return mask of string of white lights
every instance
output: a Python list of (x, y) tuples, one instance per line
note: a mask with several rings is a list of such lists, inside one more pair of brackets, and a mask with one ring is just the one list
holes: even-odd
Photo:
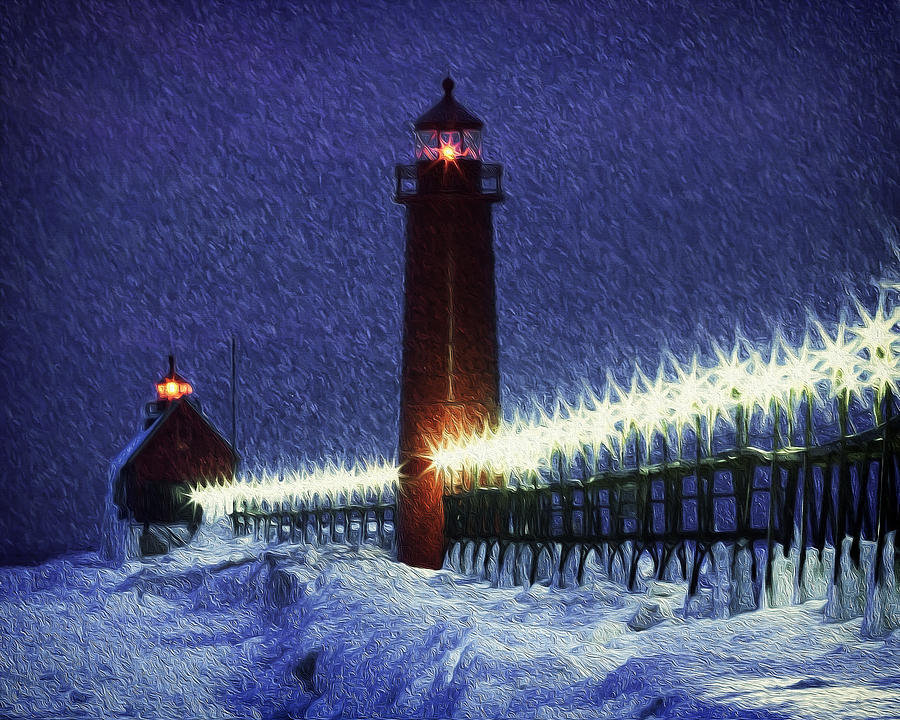
[(399, 469), (396, 465), (385, 461), (366, 461), (353, 465), (327, 464), (323, 467), (300, 470), (269, 470), (243, 474), (234, 482), (223, 480), (199, 484), (190, 491), (190, 500), (203, 508), (205, 520), (228, 514), (245, 506), (250, 510), (268, 510), (322, 506), (326, 501), (335, 507), (341, 504), (357, 504), (364, 505), (383, 502), (385, 498), (392, 498), (398, 485)]
[[(880, 422), (880, 405), (886, 394), (897, 395), (900, 384), (900, 305), (888, 309), (885, 287), (872, 314), (856, 300), (857, 321), (851, 324), (841, 319), (832, 335), (819, 320), (811, 320), (812, 329), (798, 348), (791, 347), (777, 328), (769, 347), (761, 351), (737, 336), (729, 353), (714, 343), (715, 365), (702, 365), (697, 353), (686, 366), (670, 354), (663, 359), (653, 380), (636, 367), (628, 389), (621, 388), (609, 374), (602, 394), (589, 390), (573, 405), (560, 399), (550, 414), (539, 407), (534, 418), (515, 417), (492, 430), (443, 438), (430, 452), (431, 463), (451, 489), (462, 477), (501, 477), (503, 484), (525, 476), (538, 483), (542, 472), (550, 471), (554, 457), (570, 459), (589, 452), (594, 459), (603, 452), (623, 466), (628, 438), (648, 449), (654, 437), (662, 436), (680, 452), (686, 427), (704, 437), (708, 453), (715, 425), (721, 421), (735, 430), (740, 416), (746, 424), (756, 415), (766, 418), (780, 412), (795, 414), (804, 402), (823, 407), (828, 403), (848, 405), (853, 399), (870, 405), (873, 423)], [(347, 466), (329, 463), (319, 468), (248, 473), (233, 482), (202, 483), (191, 491), (191, 500), (202, 507), (207, 518), (230, 513), (238, 508), (316, 507), (324, 503), (350, 502), (354, 494), (364, 502), (394, 495), (399, 483), (399, 466), (384, 460)]]
[(852, 325), (842, 318), (833, 335), (818, 320), (811, 320), (815, 338), (808, 331), (800, 347), (792, 348), (777, 329), (769, 347), (761, 351), (738, 337), (729, 353), (714, 344), (715, 365), (702, 365), (696, 353), (687, 367), (668, 354), (651, 381), (637, 366), (626, 391), (609, 376), (602, 396), (588, 390), (573, 406), (560, 399), (551, 415), (539, 410), (538, 417), (528, 420), (517, 417), (494, 430), (444, 439), (430, 451), (432, 463), (449, 487), (460, 483), (459, 477), (528, 477), (536, 483), (542, 472), (551, 471), (554, 457), (569, 461), (579, 455), (604, 453), (624, 466), (624, 453), (629, 439), (649, 450), (654, 439), (661, 436), (680, 453), (686, 426), (701, 436), (704, 427), (707, 452), (711, 446), (713, 429), (721, 420), (735, 430), (740, 418), (745, 425), (756, 415), (765, 421), (780, 413), (795, 414), (805, 402), (821, 407), (833, 402), (845, 408), (854, 400), (871, 408), (873, 425), (880, 422), (880, 407), (887, 392), (896, 395), (900, 384), (900, 306), (887, 310), (887, 298), (883, 290), (873, 314), (854, 299), (858, 319)]

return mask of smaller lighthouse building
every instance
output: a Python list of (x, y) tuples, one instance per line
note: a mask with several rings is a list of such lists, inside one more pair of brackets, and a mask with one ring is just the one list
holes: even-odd
[(139, 533), (139, 555), (160, 554), (189, 540), (200, 523), (200, 510), (189, 501), (189, 491), (200, 481), (233, 479), (240, 458), (233, 447), (219, 432), (202, 411), (199, 402), (194, 398), (192, 384), (175, 371), (175, 358), (169, 355), (169, 372), (155, 384), (156, 400), (146, 405), (141, 429), (112, 461), (110, 468), (113, 509), (118, 525), (125, 525), (129, 536)]

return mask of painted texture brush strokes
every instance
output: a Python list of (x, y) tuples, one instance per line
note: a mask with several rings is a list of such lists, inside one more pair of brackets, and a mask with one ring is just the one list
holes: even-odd
[(82, 555), (56, 560), (37, 568), (0, 570), (0, 621), (4, 651), (0, 656), (0, 713), (11, 717), (366, 718), (803, 718), (891, 718), (900, 700), (896, 676), (900, 652), (898, 633), (860, 641), (861, 620), (823, 624), (821, 600), (724, 618), (684, 614), (684, 586), (653, 581), (641, 593), (627, 593), (594, 562), (584, 587), (497, 587), (447, 571), (409, 569), (374, 548), (271, 546), (233, 538), (227, 525), (204, 527), (194, 547), (160, 559), (109, 569)]
[(394, 165), (415, 157), (411, 121), (432, 102), (448, 69), (457, 82), (457, 96), (484, 119), (483, 158), (504, 164), (506, 202), (497, 207), (495, 244), (502, 405), (506, 414), (582, 394), (582, 380), (599, 389), (608, 371), (626, 387), (636, 358), (652, 369), (667, 347), (683, 360), (709, 337), (727, 340), (736, 326), (756, 344), (767, 343), (778, 320), (797, 346), (810, 308), (822, 319), (837, 319), (839, 298), (852, 289), (871, 307), (873, 278), (884, 277), (897, 222), (895, 8), (890, 2), (781, 8), (752, 2), (579, 4), (449, 3), (193, 3), (13, 2), (3, 4), (2, 288), (3, 483), (15, 491), (0, 524), (0, 558), (24, 560), (97, 543), (107, 462), (134, 431), (149, 377), (171, 351), (219, 427), (230, 426), (230, 336), (238, 335), (240, 451), (249, 468), (285, 460), (390, 456), (397, 450), (404, 209), (391, 201)]
[[(5, 402), (0, 417), (0, 715), (12, 717), (889, 718), (900, 704), (897, 415), (900, 234), (897, 157), (897, 6), (887, 2), (787, 6), (736, 0), (719, 3), (322, 2), (11, 2), (0, 6), (0, 387)], [(416, 158), (456, 164), (484, 160), (503, 202), (493, 214), (498, 349), (479, 389), (489, 433), (468, 424), (414, 458), (437, 478), (432, 518), (448, 520), (424, 571), (396, 562), (397, 495), (403, 493), (402, 342), (404, 290), (404, 181), (394, 168)], [(140, 427), (166, 354), (177, 354), (192, 407), (230, 434), (243, 461), (237, 485), (218, 477), (191, 491), (191, 544), (155, 558), (129, 559), (142, 546), (114, 513), (110, 462)], [(414, 132), (413, 122), (448, 74), (485, 126)]]

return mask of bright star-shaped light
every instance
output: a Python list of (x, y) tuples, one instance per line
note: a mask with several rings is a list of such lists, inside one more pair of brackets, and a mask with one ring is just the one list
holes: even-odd
[(750, 389), (750, 395), (754, 407), (758, 407), (766, 414), (774, 406), (783, 409), (789, 409), (790, 399), (793, 388), (793, 381), (785, 365), (778, 361), (780, 347), (782, 343), (780, 331), (776, 331), (770, 349), (769, 361), (764, 361), (762, 355), (755, 351), (751, 351), (753, 384)]
[(849, 326), (848, 330), (855, 336), (859, 351), (866, 353), (869, 360), (883, 358), (891, 362), (896, 360), (900, 343), (900, 336), (895, 329), (900, 321), (900, 305), (890, 313), (885, 312), (885, 298), (881, 293), (875, 313), (870, 316), (865, 308), (857, 299), (855, 303), (862, 325)]
[(827, 378), (818, 368), (818, 361), (811, 349), (809, 336), (807, 332), (800, 348), (795, 351), (780, 337), (781, 352), (784, 358), (783, 367), (786, 381), (793, 392), (798, 395), (805, 394), (815, 401), (821, 400), (817, 387), (819, 382)]
[[(655, 379), (651, 382), (637, 366), (629, 395), (633, 396), (630, 400), (632, 411), (632, 422), (645, 439), (649, 442), (654, 433), (659, 432), (666, 435), (673, 418), (673, 393), (671, 384), (665, 378), (664, 368), (660, 365)], [(643, 390), (638, 390), (638, 378), (643, 386)]]
[(710, 372), (711, 387), (710, 404), (720, 414), (730, 419), (730, 410), (736, 407), (741, 407), (749, 412), (752, 408), (755, 401), (754, 379), (751, 369), (751, 358), (741, 358), (740, 345), (736, 339), (729, 357), (716, 343), (712, 346), (719, 362)]
[(824, 347), (812, 350), (811, 355), (815, 358), (816, 366), (830, 382), (835, 396), (845, 392), (848, 399), (854, 395), (861, 398), (865, 383), (862, 373), (858, 342), (849, 340), (846, 336), (849, 329), (843, 320), (838, 324), (836, 335), (833, 339), (820, 322), (814, 321)]
[(355, 492), (365, 495), (372, 491), (379, 493), (393, 491), (398, 486), (399, 468), (389, 462), (365, 461), (349, 467), (342, 461), (338, 464), (330, 461), (320, 468), (297, 470), (267, 470), (246, 473), (232, 483), (215, 482), (196, 485), (190, 493), (191, 502), (203, 508), (205, 517), (217, 517), (231, 512), (245, 503), (251, 506), (262, 507), (265, 503), (270, 509), (279, 504), (317, 504), (326, 498), (333, 502), (340, 496), (348, 497)]
[(895, 360), (891, 361), (883, 357), (879, 357), (866, 363), (866, 369), (867, 385), (876, 392), (876, 403), (880, 403), (882, 399), (889, 390), (895, 397), (899, 395), (898, 388), (900, 388), (900, 368)]

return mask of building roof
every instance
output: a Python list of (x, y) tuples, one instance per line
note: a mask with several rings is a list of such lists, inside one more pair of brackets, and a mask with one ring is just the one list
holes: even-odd
[(110, 478), (117, 477), (128, 463), (139, 454), (142, 449), (159, 430), (182, 403), (186, 403), (205, 423), (212, 432), (221, 440), (234, 456), (235, 461), (239, 461), (239, 456), (228, 440), (224, 438), (199, 408), (190, 396), (186, 395), (177, 399), (170, 401), (167, 407), (154, 421), (149, 427), (138, 432), (113, 459), (110, 465), (109, 474)]
[(131, 458), (135, 455), (137, 451), (158, 427), (161, 416), (154, 423), (147, 428), (142, 430), (132, 437), (119, 453), (114, 457), (110, 464), (109, 473), (110, 479), (118, 476), (121, 471)]
[(444, 97), (417, 120), (415, 124), (415, 130), (460, 130), (469, 129), (480, 130), (483, 126), (483, 122), (454, 99), (452, 93), (455, 83), (449, 76), (443, 80)]

